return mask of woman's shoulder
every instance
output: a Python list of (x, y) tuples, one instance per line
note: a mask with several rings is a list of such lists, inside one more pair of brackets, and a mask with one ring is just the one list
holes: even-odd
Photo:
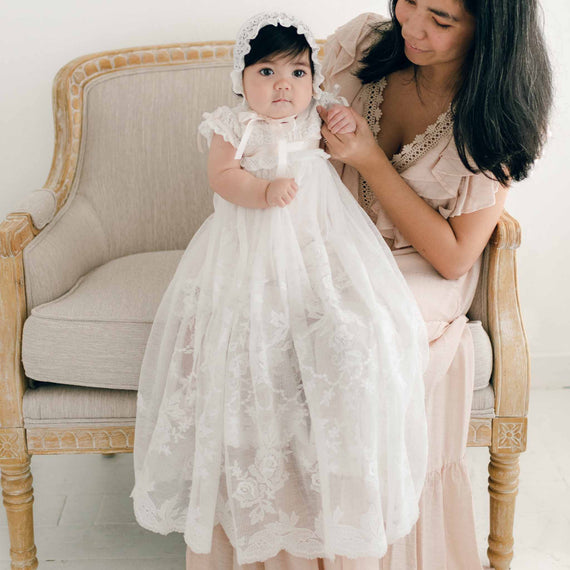
[(334, 33), (327, 37), (326, 41), (328, 46), (329, 42), (338, 41), (342, 44), (357, 44), (370, 34), (371, 31), (376, 28), (390, 25), (391, 20), (385, 16), (371, 12), (367, 12), (359, 15), (336, 29)]
[(325, 48), (325, 58), (330, 51), (343, 50), (352, 56), (360, 56), (378, 37), (378, 33), (384, 29), (388, 29), (391, 25), (391, 19), (376, 13), (368, 12), (359, 15), (343, 25), (336, 29), (334, 33), (327, 37)]
[(336, 83), (341, 86), (341, 92), (350, 100), (360, 86), (360, 83), (353, 75), (364, 53), (378, 37), (377, 31), (384, 26), (389, 27), (392, 21), (383, 16), (375, 13), (367, 12), (354, 18), (339, 28), (331, 35), (326, 40), (323, 62), (323, 73), (325, 77), (325, 86), (330, 91)]

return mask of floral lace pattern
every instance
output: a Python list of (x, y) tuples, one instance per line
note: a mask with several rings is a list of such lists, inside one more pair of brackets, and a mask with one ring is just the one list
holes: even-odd
[[(425, 418), (423, 373), (429, 357), (425, 324), (412, 295), (380, 235), (344, 185), (320, 148), (288, 152), (288, 169), (300, 188), (287, 208), (241, 208), (214, 194), (214, 211), (192, 238), (155, 314), (140, 372), (134, 455), (135, 483), (132, 493), (136, 518), (141, 526), (160, 533), (182, 532), (189, 547), (198, 554), (210, 552), (213, 528), (221, 522), (242, 564), (269, 559), (282, 549), (304, 558), (383, 556), (389, 543), (408, 533), (418, 516), (417, 506), (427, 466), (427, 431)], [(242, 157), (242, 167), (258, 176), (275, 178), (281, 145), (318, 144), (321, 123), (313, 103), (305, 113), (281, 125), (255, 120)], [(251, 118), (251, 109), (240, 106), (208, 114), (199, 130), (206, 138), (215, 132), (239, 142)]]
[(438, 116), (434, 124), (429, 125), (424, 133), (416, 135), (415, 139), (410, 143), (403, 146), (401, 152), (393, 155), (392, 160), (393, 165), (400, 173), (419, 159), (438, 143), (442, 137), (447, 136), (452, 132), (453, 126), (453, 120), (450, 108), (449, 109)]
[[(364, 96), (367, 103), (365, 109), (365, 117), (375, 139), (380, 131), (380, 120), (382, 116), (381, 105), (383, 101), (383, 91), (387, 83), (387, 79), (383, 78), (377, 82), (367, 84), (364, 88), (365, 91)], [(364, 178), (359, 175), (359, 202), (371, 218), (376, 222), (375, 215), (371, 207), (376, 199), (373, 192)]]

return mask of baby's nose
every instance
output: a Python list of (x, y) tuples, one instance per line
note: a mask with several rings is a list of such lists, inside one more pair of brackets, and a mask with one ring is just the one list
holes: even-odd
[(287, 78), (278, 78), (275, 83), (275, 89), (290, 89), (290, 83)]

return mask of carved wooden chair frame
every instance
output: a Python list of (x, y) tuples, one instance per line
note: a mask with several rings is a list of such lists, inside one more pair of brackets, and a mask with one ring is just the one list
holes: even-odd
[[(33, 569), (38, 567), (33, 526), (33, 494), (30, 456), (36, 454), (98, 453), (103, 454), (132, 452), (135, 427), (116, 427), (24, 428), (23, 398), (27, 383), (21, 361), (22, 328), (26, 317), (26, 301), (23, 250), (41, 230), (36, 228), (29, 213), (16, 211), (7, 215), (0, 225), (0, 340), (2, 348), (0, 355), (0, 455), (1, 481), (10, 537), (12, 569)], [(515, 252), (520, 243), (520, 227), (516, 220), (504, 212), (485, 250), (479, 293), (485, 313), (474, 317), (481, 319), (491, 338), (493, 349), (493, 381), (495, 396), (495, 418), (471, 418), (468, 446), (489, 446), (490, 532), (488, 554), (492, 566), (497, 570), (508, 570), (513, 553), (513, 529), (515, 500), (518, 488), (519, 454), (526, 449), (527, 419), (530, 374), (528, 350), (518, 300)], [(126, 68), (214, 63), (231, 64), (233, 41), (189, 43), (109, 51), (77, 58), (62, 68), (55, 77), (53, 89), (55, 128), (55, 149), (50, 173), (44, 187), (53, 190), (57, 199), (56, 214), (68, 198), (76, 170), (81, 140), (84, 90), (87, 84), (95, 78)]]

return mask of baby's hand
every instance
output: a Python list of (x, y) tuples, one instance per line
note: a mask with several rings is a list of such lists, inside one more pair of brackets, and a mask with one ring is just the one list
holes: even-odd
[(292, 178), (277, 178), (268, 185), (265, 192), (266, 201), (269, 207), (277, 206), (284, 207), (292, 201), (296, 194), (298, 187), (294, 179)]
[(340, 104), (335, 104), (330, 107), (327, 112), (327, 126), (333, 134), (342, 134), (355, 132), (356, 128), (356, 122), (350, 108)]

